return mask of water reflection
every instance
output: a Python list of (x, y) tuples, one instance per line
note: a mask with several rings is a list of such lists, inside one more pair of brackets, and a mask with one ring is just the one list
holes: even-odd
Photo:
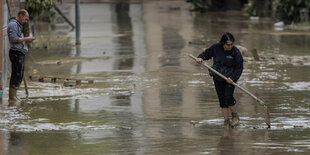
[(115, 16), (116, 23), (115, 30), (114, 30), (116, 34), (124, 34), (124, 36), (116, 38), (118, 44), (116, 44), (116, 45), (118, 49), (115, 53), (116, 57), (118, 57), (115, 62), (114, 69), (119, 70), (131, 70), (133, 67), (133, 62), (134, 52), (132, 36), (133, 36), (133, 31), (131, 19), (130, 14), (130, 3), (119, 2), (115, 4)]
[[(75, 57), (80, 57), (81, 55), (81, 51), (82, 53), (81, 49), (81, 45), (76, 45), (76, 52)], [(76, 73), (76, 74), (80, 74), (82, 69), (82, 62), (77, 62)]]
[[(234, 33), (238, 42), (249, 49), (255, 48), (262, 53), (280, 53), (286, 55), (304, 55), (308, 45), (308, 35), (283, 35), (271, 29), (270, 23), (264, 22), (253, 23), (239, 12), (232, 12), (231, 16), (226, 16), (227, 12), (223, 13), (214, 12), (206, 14), (189, 13), (189, 6), (183, 1), (146, 1), (142, 3), (82, 4), (82, 45), (66, 51), (38, 51), (33, 56), (33, 62), (44, 62), (50, 59), (56, 60), (68, 58), (81, 60), (68, 63), (61, 66), (54, 64), (35, 64), (29, 67), (38, 68), (50, 75), (75, 76), (95, 79), (95, 88), (65, 88), (58, 85), (43, 83), (30, 83), (30, 92), (36, 99), (23, 106), (2, 106), (0, 110), (0, 124), (2, 128), (1, 149), (4, 154), (18, 154), (22, 153), (35, 154), (193, 154), (292, 154), (296, 153), (307, 154), (310, 145), (308, 128), (310, 124), (308, 114), (309, 106), (308, 72), (309, 66), (298, 66), (269, 63), (266, 59), (256, 63), (246, 58), (244, 72), (239, 83), (264, 100), (269, 105), (273, 127), (267, 131), (263, 122), (263, 108), (248, 96), (240, 91), (236, 90), (236, 96), (241, 117), (241, 125), (233, 129), (224, 129), (221, 115), (212, 80), (209, 76), (207, 70), (188, 59), (187, 54), (198, 54), (204, 48), (219, 40), (219, 35), (226, 31)], [(199, 121), (198, 125), (189, 124), (193, 121)], [(202, 44), (187, 44), (196, 41)], [(82, 59), (95, 57), (101, 59)]]
[(236, 143), (235, 145), (234, 137), (230, 134), (232, 134), (231, 131), (232, 133), (231, 129), (227, 128), (224, 128), (222, 137), (220, 137), (218, 145), (219, 152), (221, 152), (218, 154), (222, 155), (239, 154), (240, 154), (241, 150), (240, 150), (236, 148), (235, 147)]
[(11, 132), (10, 135), (8, 150), (8, 154), (18, 154), (25, 155), (29, 154), (27, 147), (28, 146), (25, 146), (24, 134), (22, 133)]
[(177, 30), (172, 27), (164, 27), (163, 30), (162, 34), (163, 32), (162, 38), (163, 36), (162, 45), (164, 51), (164, 55), (160, 58), (160, 61), (163, 67), (168, 66), (180, 66), (180, 62), (181, 52), (185, 45), (185, 42), (181, 35), (177, 32), (179, 31)]
[(1, 131), (0, 142), (0, 154), (15, 154), (28, 155), (29, 153), (29, 151), (25, 142), (24, 134), (22, 133), (15, 132)]

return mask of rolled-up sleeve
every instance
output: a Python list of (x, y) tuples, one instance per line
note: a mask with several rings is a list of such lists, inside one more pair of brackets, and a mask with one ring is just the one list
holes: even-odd
[(7, 30), (9, 41), (13, 43), (17, 43), (19, 42), (19, 38), (20, 38), (18, 35), (18, 26), (16, 24), (12, 23), (11, 22), (8, 26)]

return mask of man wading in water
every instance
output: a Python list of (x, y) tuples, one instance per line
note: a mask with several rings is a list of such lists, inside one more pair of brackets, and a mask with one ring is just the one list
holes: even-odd
[(23, 9), (18, 12), (17, 17), (17, 18), (14, 17), (10, 18), (7, 30), (10, 45), (9, 56), (10, 59), (12, 64), (12, 69), (10, 82), (9, 93), (9, 102), (19, 102), (20, 100), (16, 95), (17, 90), (19, 87), (22, 81), (24, 73), (24, 66), (25, 54), (28, 50), (27, 44), (25, 43), (29, 43), (31, 42), (36, 38), (30, 37), (24, 37), (23, 30), (23, 24), (27, 23), (29, 18), (29, 13), (25, 10)]
[[(208, 60), (213, 58), (213, 63), (212, 68), (214, 69), (228, 78), (226, 82), (224, 79), (212, 72), (210, 72), (210, 75), (213, 76), (213, 79), (220, 104), (221, 109), (224, 120), (224, 126), (229, 126), (233, 127), (239, 125), (239, 117), (236, 108), (236, 102), (233, 96), (235, 86), (230, 83), (237, 82), (241, 75), (243, 70), (243, 58), (240, 51), (236, 48), (233, 44), (235, 40), (232, 34), (226, 31), (221, 38), (220, 42), (214, 44), (201, 53), (195, 61), (200, 64), (204, 60)], [(232, 122), (230, 122), (229, 117), (230, 111), (232, 116)]]

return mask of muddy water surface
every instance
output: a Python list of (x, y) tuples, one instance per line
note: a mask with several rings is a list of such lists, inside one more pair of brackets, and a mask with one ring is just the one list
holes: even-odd
[[(310, 97), (309, 92), (310, 62), (308, 57), (310, 40), (310, 32), (275, 31), (270, 21), (252, 21), (241, 12), (217, 13), (199, 14), (188, 11), (190, 6), (183, 1), (163, 2), (149, 1), (142, 4), (81, 4), (82, 45), (69, 48), (52, 47), (47, 50), (33, 50), (27, 61), (26, 74), (69, 78), (92, 79), (96, 82), (93, 86), (71, 87), (64, 87), (61, 82), (55, 83), (28, 81), (30, 95), (29, 100), (22, 105), (9, 105), (5, 99), (0, 107), (0, 142), (1, 154), (310, 154), (310, 117), (309, 113)], [(244, 46), (250, 51), (255, 48), (259, 51), (262, 61), (255, 62), (251, 56), (245, 58), (244, 72), (238, 83), (266, 102), (270, 111), (272, 124), (271, 129), (265, 129), (263, 108), (247, 95), (239, 90), (235, 92), (242, 125), (233, 129), (223, 129), (223, 122), (213, 84), (206, 69), (192, 61), (187, 55), (192, 54), (197, 55), (206, 47), (218, 41), (222, 33), (227, 31), (232, 32), (240, 45)], [(25, 97), (23, 88), (19, 88), (18, 95)], [(200, 124), (192, 125), (190, 121), (199, 121)], [(68, 33), (68, 37), (74, 37), (74, 33)], [(74, 38), (69, 44), (74, 43)]]

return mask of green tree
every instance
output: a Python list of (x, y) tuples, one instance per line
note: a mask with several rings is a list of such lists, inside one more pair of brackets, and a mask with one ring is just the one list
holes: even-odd
[(187, 2), (192, 3), (194, 7), (195, 8), (191, 11), (198, 11), (203, 12), (208, 11), (206, 10), (210, 7), (209, 2), (209, 0), (187, 0)]
[(310, 0), (275, 0), (274, 3), (275, 18), (282, 20), (286, 23), (295, 22), (299, 22), (300, 20), (300, 10), (303, 9), (307, 9), (309, 13), (310, 4)]
[(44, 11), (50, 11), (50, 9), (54, 6), (56, 2), (62, 2), (62, 0), (26, 0), (26, 10), (28, 11), (31, 21), (34, 18), (39, 16)]

